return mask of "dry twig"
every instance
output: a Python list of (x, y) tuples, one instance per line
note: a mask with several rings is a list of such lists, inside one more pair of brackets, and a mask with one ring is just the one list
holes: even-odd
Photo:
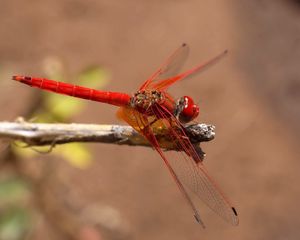
[[(22, 120), (18, 120), (15, 122), (0, 122), (0, 138), (11, 140), (19, 140), (31, 146), (38, 146), (69, 143), (74, 142), (96, 142), (122, 145), (141, 146), (150, 146), (146, 140), (130, 126), (116, 125), (77, 124), (52, 124), (32, 123)], [(213, 125), (201, 124), (192, 124), (185, 127), (186, 132), (192, 143), (196, 144), (200, 142), (212, 140), (215, 136), (214, 127)]]

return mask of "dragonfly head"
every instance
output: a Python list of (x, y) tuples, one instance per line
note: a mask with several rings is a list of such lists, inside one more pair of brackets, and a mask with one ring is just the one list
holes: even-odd
[(199, 106), (195, 104), (192, 98), (188, 96), (183, 96), (177, 100), (175, 110), (175, 116), (183, 123), (187, 123), (195, 119), (199, 114)]

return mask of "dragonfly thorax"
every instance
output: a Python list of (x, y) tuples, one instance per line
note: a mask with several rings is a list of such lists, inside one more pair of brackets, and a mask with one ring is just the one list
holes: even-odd
[(140, 110), (146, 110), (154, 104), (156, 103), (160, 104), (164, 102), (165, 101), (165, 97), (163, 93), (159, 91), (155, 90), (140, 90), (134, 94), (130, 101), (130, 105), (135, 108), (137, 108)]

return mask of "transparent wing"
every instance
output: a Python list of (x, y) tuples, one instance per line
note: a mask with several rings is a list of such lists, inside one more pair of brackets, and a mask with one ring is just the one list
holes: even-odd
[[(138, 113), (135, 110), (123, 108), (123, 119), (144, 135), (154, 147), (163, 159), (167, 167), (185, 198), (194, 212), (196, 220), (203, 225), (203, 223), (197, 210), (195, 204), (188, 192), (192, 192), (215, 212), (225, 220), (233, 225), (238, 225), (238, 220), (237, 213), (235, 209), (230, 203), (222, 192), (217, 186), (213, 179), (209, 176), (196, 151), (186, 135), (181, 125), (173, 115), (166, 109), (162, 106), (155, 104), (148, 111), (148, 116), (155, 116), (156, 119), (149, 121), (147, 115)], [(166, 136), (165, 140), (170, 141), (177, 150), (178, 151), (162, 151), (160, 146), (164, 145), (155, 137), (155, 133), (160, 132), (162, 128)], [(164, 126), (160, 126), (154, 122), (156, 121)]]
[(160, 74), (165, 72), (166, 70), (159, 71), (160, 69), (153, 75), (154, 77), (147, 80), (143, 85), (141, 89), (154, 89), (162, 91), (166, 90), (169, 87), (176, 82), (185, 79), (193, 77), (207, 69), (215, 64), (226, 55), (228, 51), (226, 49), (225, 51), (219, 54), (213, 58), (191, 69), (177, 75), (172, 75), (168, 74), (168, 76), (165, 74)]
[(180, 47), (176, 49), (174, 53), (169, 56), (165, 62), (161, 65), (157, 71), (152, 74), (143, 84), (140, 88), (140, 90), (149, 89), (154, 83), (159, 81), (162, 79), (166, 79), (172, 76), (177, 75), (185, 62), (186, 61), (189, 54), (189, 49), (188, 45), (184, 43)]
[(174, 171), (185, 186), (189, 189), (209, 207), (226, 221), (231, 223), (233, 225), (238, 225), (238, 220), (237, 213), (235, 209), (224, 194), (219, 188), (213, 179), (209, 175), (194, 147), (185, 133), (181, 125), (175, 117), (166, 109), (163, 106), (155, 105), (155, 114), (160, 118), (169, 119), (173, 127), (169, 128), (170, 133), (168, 134), (178, 150), (177, 152), (168, 151), (164, 153)]
[(202, 225), (203, 228), (205, 228), (204, 224), (200, 217), (200, 215), (194, 204), (182, 183), (175, 172), (170, 165), (168, 161), (160, 147), (158, 142), (150, 126), (148, 119), (145, 114), (143, 115), (131, 108), (121, 107), (123, 108), (120, 108), (117, 114), (121, 118), (133, 127), (143, 135), (152, 145), (160, 155), (164, 161), (170, 173), (178, 187), (193, 211), (195, 219), (196, 219), (198, 223)]
[(193, 68), (175, 76), (165, 79), (149, 84), (149, 87), (154, 89), (162, 91), (166, 89), (176, 82), (181, 80), (194, 77), (215, 64), (225, 56), (227, 56), (226, 55), (228, 51), (226, 50), (213, 58)]

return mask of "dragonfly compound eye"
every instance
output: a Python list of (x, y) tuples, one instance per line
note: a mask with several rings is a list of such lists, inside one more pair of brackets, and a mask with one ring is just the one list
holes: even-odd
[(183, 96), (177, 101), (176, 112), (177, 110), (177, 115), (180, 121), (184, 123), (190, 122), (191, 121), (195, 119), (199, 114), (199, 106), (195, 104), (192, 98), (188, 96)]

